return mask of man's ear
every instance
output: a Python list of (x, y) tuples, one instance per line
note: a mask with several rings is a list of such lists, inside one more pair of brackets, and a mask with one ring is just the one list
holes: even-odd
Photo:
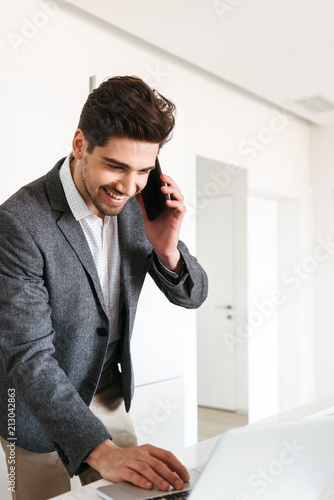
[(86, 148), (87, 142), (84, 134), (82, 130), (81, 129), (77, 129), (74, 135), (74, 136), (72, 143), (73, 155), (76, 159), (80, 160), (83, 159)]

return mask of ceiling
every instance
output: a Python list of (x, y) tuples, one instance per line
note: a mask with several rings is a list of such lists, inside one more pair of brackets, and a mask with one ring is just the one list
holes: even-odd
[(70, 3), (101, 19), (213, 74), (221, 79), (288, 110), (316, 124), (323, 125), (334, 124), (334, 0), (167, 0), (71, 0)]

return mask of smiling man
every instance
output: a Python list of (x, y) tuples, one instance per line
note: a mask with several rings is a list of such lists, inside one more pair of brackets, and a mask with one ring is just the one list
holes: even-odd
[(86, 139), (82, 131), (77, 129), (73, 142), (74, 160), (71, 166), (72, 174), (75, 184), (88, 207), (99, 217), (118, 215), (122, 210), (129, 199), (139, 193), (145, 187), (150, 171), (155, 168), (154, 164), (159, 148), (157, 144), (125, 138), (112, 138), (104, 148), (96, 147), (92, 154), (87, 154), (85, 150)]
[[(0, 207), (0, 425), (1, 443), (8, 460), (15, 444), (15, 479), (12, 491), (13, 500), (43, 500), (70, 490), (70, 476), (79, 475), (83, 485), (102, 477), (114, 481), (128, 481), (144, 488), (182, 488), (189, 475), (182, 464), (169, 452), (149, 445), (139, 446), (128, 414), (133, 394), (133, 378), (130, 350), (130, 342), (137, 304), (146, 273), (150, 275), (171, 303), (188, 308), (198, 308), (207, 296), (207, 279), (204, 271), (178, 236), (185, 211), (181, 190), (170, 177), (163, 175), (163, 192), (170, 195), (167, 210), (153, 222), (148, 220), (140, 192), (145, 186), (159, 150), (170, 137), (174, 124), (174, 105), (137, 77), (115, 77), (104, 82), (90, 94), (83, 108), (72, 146), (72, 152), (43, 177), (22, 188)], [(8, 397), (15, 406), (15, 424), (13, 434), (8, 434)]]

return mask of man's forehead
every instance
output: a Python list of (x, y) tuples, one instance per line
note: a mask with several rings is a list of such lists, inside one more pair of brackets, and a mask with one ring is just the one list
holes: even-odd
[(132, 145), (134, 147), (139, 146), (146, 147), (150, 147), (159, 149), (159, 143), (156, 143), (143, 140), (124, 136), (125, 137), (118, 137), (114, 136), (116, 137), (110, 137), (107, 142), (106, 142), (104, 147), (108, 148), (111, 147), (115, 147), (130, 146)]

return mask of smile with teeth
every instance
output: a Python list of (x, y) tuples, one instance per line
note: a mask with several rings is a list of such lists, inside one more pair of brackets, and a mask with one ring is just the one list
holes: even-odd
[(117, 200), (123, 200), (127, 197), (123, 195), (118, 195), (110, 191), (106, 188), (104, 188), (106, 192), (107, 192), (109, 196)]

